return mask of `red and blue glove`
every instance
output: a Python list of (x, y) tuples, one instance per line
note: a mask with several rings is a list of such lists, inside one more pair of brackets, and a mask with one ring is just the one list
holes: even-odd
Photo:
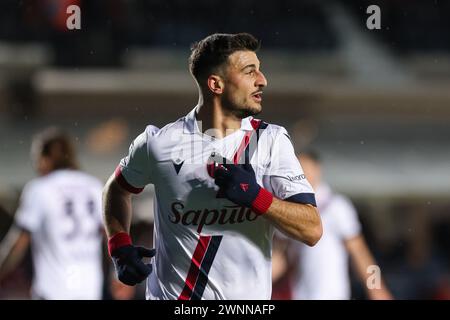
[(155, 249), (149, 249), (137, 246), (133, 246), (129, 235), (124, 232), (120, 232), (111, 237), (108, 241), (108, 251), (113, 261), (118, 279), (125, 284), (133, 286), (141, 282), (147, 278), (152, 271), (152, 264), (146, 264), (141, 260), (145, 257), (153, 257), (155, 254)]
[(219, 187), (219, 192), (223, 194), (227, 199), (241, 206), (244, 206), (250, 208), (257, 214), (264, 214), (269, 208), (273, 201), (273, 196), (270, 192), (258, 185), (256, 180), (256, 176), (251, 164), (223, 164), (216, 169), (214, 174), (215, 182)]

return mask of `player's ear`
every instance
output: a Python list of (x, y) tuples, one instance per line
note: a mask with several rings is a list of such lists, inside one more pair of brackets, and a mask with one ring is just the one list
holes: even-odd
[(207, 80), (207, 85), (209, 90), (215, 94), (221, 94), (223, 93), (224, 83), (220, 76), (216, 75), (210, 75)]

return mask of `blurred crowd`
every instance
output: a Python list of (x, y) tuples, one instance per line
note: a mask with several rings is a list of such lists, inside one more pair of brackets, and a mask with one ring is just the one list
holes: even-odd
[[(218, 0), (188, 2), (179, 0), (162, 1), (156, 0), (23, 0), (19, 1), (7, 0), (0, 3), (0, 41), (19, 43), (29, 42), (36, 43), (44, 43), (52, 47), (54, 52), (54, 64), (58, 66), (118, 66), (122, 64), (121, 55), (130, 47), (167, 47), (172, 48), (189, 46), (193, 40), (214, 32), (249, 32), (261, 39), (266, 48), (281, 48), (285, 50), (306, 51), (310, 52), (336, 50), (339, 45), (339, 38), (329, 21), (328, 1), (314, 1), (310, 0), (296, 1), (227, 1), (227, 6)], [(416, 52), (439, 51), (450, 51), (450, 46), (446, 36), (450, 28), (446, 13), (450, 5), (447, 1), (428, 1), (416, 0), (407, 2), (383, 0), (375, 3), (383, 8), (383, 28), (377, 35), (381, 41), (400, 54), (410, 54)], [(66, 27), (66, 8), (72, 4), (80, 6), (82, 14), (82, 32), (70, 32)], [(333, 1), (345, 6), (356, 17), (363, 22), (367, 17), (366, 8), (373, 2), (356, 0), (352, 1)]]

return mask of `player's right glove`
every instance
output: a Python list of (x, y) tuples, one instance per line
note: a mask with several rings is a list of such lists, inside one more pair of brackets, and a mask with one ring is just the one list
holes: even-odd
[(132, 286), (141, 282), (147, 278), (152, 271), (152, 264), (145, 264), (141, 259), (145, 257), (153, 257), (155, 254), (155, 249), (149, 249), (137, 246), (133, 246), (129, 235), (124, 232), (120, 232), (111, 237), (108, 241), (108, 251), (113, 261), (118, 279), (125, 284)]

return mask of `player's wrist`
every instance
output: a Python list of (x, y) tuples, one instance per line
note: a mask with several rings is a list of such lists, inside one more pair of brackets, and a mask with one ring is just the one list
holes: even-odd
[(110, 256), (113, 257), (116, 250), (120, 248), (128, 245), (132, 245), (132, 241), (130, 236), (128, 233), (124, 232), (118, 232), (108, 239), (108, 251)]
[(267, 211), (270, 207), (273, 201), (273, 195), (269, 191), (264, 188), (260, 187), (256, 196), (251, 205), (251, 209), (256, 213), (259, 215), (261, 215), (267, 212)]

